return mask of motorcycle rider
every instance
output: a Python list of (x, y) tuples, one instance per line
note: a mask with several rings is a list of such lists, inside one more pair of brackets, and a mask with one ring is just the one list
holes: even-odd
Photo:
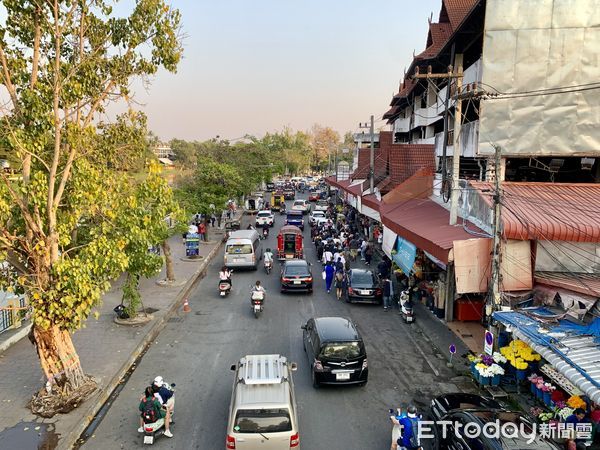
[[(418, 416), (416, 407), (411, 405), (407, 409), (407, 414), (400, 416), (390, 416), (390, 419), (394, 425), (394, 430), (392, 433), (392, 439), (391, 450), (401, 449), (402, 450), (418, 450), (422, 449), (419, 434), (419, 423), (420, 417)], [(400, 432), (400, 436), (393, 440)]]
[(263, 237), (266, 239), (268, 237), (269, 233), (269, 228), (270, 228), (269, 224), (265, 222), (265, 223), (262, 224), (262, 229)]
[(261, 286), (261, 283), (258, 279), (252, 289), (251, 294), (251, 300), (253, 295), (256, 292), (261, 292), (263, 301), (264, 303), (265, 298), (265, 294), (266, 292), (263, 286)]
[(224, 265), (219, 273), (219, 278), (220, 282), (224, 282), (229, 284), (232, 288), (231, 271), (225, 266)]
[(172, 421), (171, 417), (173, 413), (174, 405), (174, 393), (171, 389), (169, 384), (164, 382), (162, 376), (156, 376), (153, 382), (152, 387), (154, 391), (156, 397), (159, 401), (162, 406), (166, 411), (165, 424), (165, 430), (168, 431), (169, 429), (169, 425)]
[(272, 266), (273, 260), (273, 254), (270, 248), (267, 248), (263, 256), (264, 258), (264, 264), (270, 263)]
[[(145, 390), (144, 395), (140, 400), (139, 410), (143, 414), (147, 407), (147, 403), (151, 401), (155, 414), (156, 420), (161, 418), (165, 419), (165, 430), (164, 435), (170, 438), (174, 436), (170, 431), (170, 415), (168, 411), (163, 409), (161, 405), (160, 401), (156, 396), (153, 386), (148, 386)], [(144, 433), (144, 420), (142, 415), (140, 418), (140, 427), (137, 432)]]

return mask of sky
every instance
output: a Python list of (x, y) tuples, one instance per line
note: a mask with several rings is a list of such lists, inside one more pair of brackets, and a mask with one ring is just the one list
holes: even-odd
[[(425, 46), (430, 14), (437, 21), (442, 0), (423, 0), (416, 2), (396, 0), (171, 0), (171, 4), (181, 10), (184, 37), (184, 56), (177, 73), (159, 72), (148, 89), (137, 88), (136, 99), (148, 116), (150, 129), (162, 139), (206, 140), (215, 137), (233, 139), (249, 134), (259, 136), (288, 127), (294, 130), (309, 130), (314, 123), (333, 128), (339, 132), (356, 131), (359, 122), (367, 122), (372, 113), (378, 120), (388, 108), (392, 95), (397, 92), (404, 69), (409, 66), (414, 52), (419, 53)], [(380, 120), (375, 126), (381, 127), (386, 123)]]

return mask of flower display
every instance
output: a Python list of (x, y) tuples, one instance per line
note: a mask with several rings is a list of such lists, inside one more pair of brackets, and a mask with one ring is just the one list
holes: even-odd
[(586, 402), (579, 396), (575, 395), (576, 396), (571, 396), (566, 402), (569, 407), (575, 409), (580, 408), (585, 409), (587, 406)]
[(496, 375), (504, 375), (504, 369), (497, 364), (493, 363), (490, 366), (480, 361), (475, 367), (478, 373), (483, 377), (492, 377)]
[(500, 354), (514, 367), (519, 370), (526, 370), (531, 362), (537, 361), (541, 360), (541, 356), (533, 351), (531, 347), (523, 341), (519, 340), (514, 340), (508, 344), (510, 345), (500, 348)]
[(564, 421), (565, 420), (570, 416), (572, 415), (575, 409), (567, 406), (567, 407), (561, 409), (557, 412), (557, 416), (562, 420)]
[(499, 364), (508, 362), (507, 361), (507, 358), (500, 353), (498, 352), (494, 352), (492, 356), (495, 363)]

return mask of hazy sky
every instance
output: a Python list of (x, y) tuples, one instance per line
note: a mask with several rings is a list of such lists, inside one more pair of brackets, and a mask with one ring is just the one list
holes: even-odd
[(421, 0), (417, 2), (396, 0), (172, 0), (172, 4), (180, 9), (183, 17), (183, 30), (186, 35), (184, 57), (177, 74), (159, 73), (147, 93), (138, 88), (136, 97), (148, 115), (150, 129), (165, 141), (174, 137), (190, 140), (211, 138), (217, 135), (231, 139), (250, 134), (261, 136), (268, 131), (276, 131), (288, 126), (295, 130), (307, 130), (315, 123), (330, 126), (342, 133), (355, 130), (358, 123), (366, 121), (372, 113), (378, 119), (387, 109), (391, 97), (397, 90), (403, 70), (410, 64), (414, 49), (417, 53), (424, 49), (430, 13), (437, 20), (442, 0)]

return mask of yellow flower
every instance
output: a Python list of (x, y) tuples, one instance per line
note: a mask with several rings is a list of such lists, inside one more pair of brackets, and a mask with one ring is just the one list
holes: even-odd
[(567, 405), (571, 407), (576, 409), (579, 408), (585, 409), (587, 407), (586, 403), (581, 397), (577, 396), (571, 396), (567, 401)]

